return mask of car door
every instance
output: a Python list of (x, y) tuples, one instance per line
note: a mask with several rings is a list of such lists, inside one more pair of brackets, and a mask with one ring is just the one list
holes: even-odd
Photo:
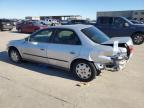
[(44, 29), (46, 30), (42, 30), (29, 37), (28, 41), (26, 41), (23, 45), (22, 52), (23, 58), (28, 59), (35, 61), (41, 62), (44, 63), (48, 63), (47, 52), (49, 42), (54, 32), (53, 29)]
[(32, 30), (32, 22), (27, 22), (23, 25), (22, 30), (22, 31), (28, 33), (32, 31), (31, 28)]
[(23, 22), (25, 23), (21, 24), (21, 28), (22, 32), (27, 32), (27, 28), (28, 22)]
[(81, 46), (82, 46), (79, 38), (75, 31), (68, 29), (59, 29), (61, 28), (57, 29), (55, 35), (54, 35), (52, 43), (50, 44), (49, 45), (47, 53), (47, 55), (49, 59), (49, 63), (53, 65), (55, 65), (66, 68), (69, 68), (69, 64), (71, 63), (71, 59), (72, 60), (78, 56), (80, 52), (81, 48)]

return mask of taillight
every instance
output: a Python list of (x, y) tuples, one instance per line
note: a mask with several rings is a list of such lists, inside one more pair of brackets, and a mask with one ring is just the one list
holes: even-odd
[(129, 47), (128, 45), (129, 51), (131, 54), (134, 50), (134, 48), (131, 44)]

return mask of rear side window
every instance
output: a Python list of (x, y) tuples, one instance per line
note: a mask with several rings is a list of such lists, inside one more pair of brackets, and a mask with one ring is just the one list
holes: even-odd
[(29, 41), (33, 42), (37, 42), (46, 43), (50, 42), (50, 39), (54, 32), (54, 30), (48, 29), (46, 30), (39, 31), (38, 33), (37, 33), (31, 36)]
[(81, 43), (78, 37), (74, 31), (65, 29), (60, 29), (58, 30), (57, 30), (56, 34), (53, 40), (53, 43), (59, 44), (63, 44), (76, 45), (80, 45)]
[(99, 19), (99, 23), (102, 24), (112, 24), (113, 22), (113, 18), (111, 17), (100, 17)]

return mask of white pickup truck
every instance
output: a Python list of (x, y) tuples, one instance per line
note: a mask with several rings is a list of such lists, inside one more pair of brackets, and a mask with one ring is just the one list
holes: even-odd
[(52, 26), (58, 25), (60, 23), (55, 19), (44, 19), (46, 20), (41, 20), (41, 22), (47, 25)]

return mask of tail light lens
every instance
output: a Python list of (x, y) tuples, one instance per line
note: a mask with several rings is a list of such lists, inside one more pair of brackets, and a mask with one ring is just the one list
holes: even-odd
[(130, 46), (128, 46), (130, 54), (131, 53), (133, 53), (134, 49), (134, 48), (131, 44)]

